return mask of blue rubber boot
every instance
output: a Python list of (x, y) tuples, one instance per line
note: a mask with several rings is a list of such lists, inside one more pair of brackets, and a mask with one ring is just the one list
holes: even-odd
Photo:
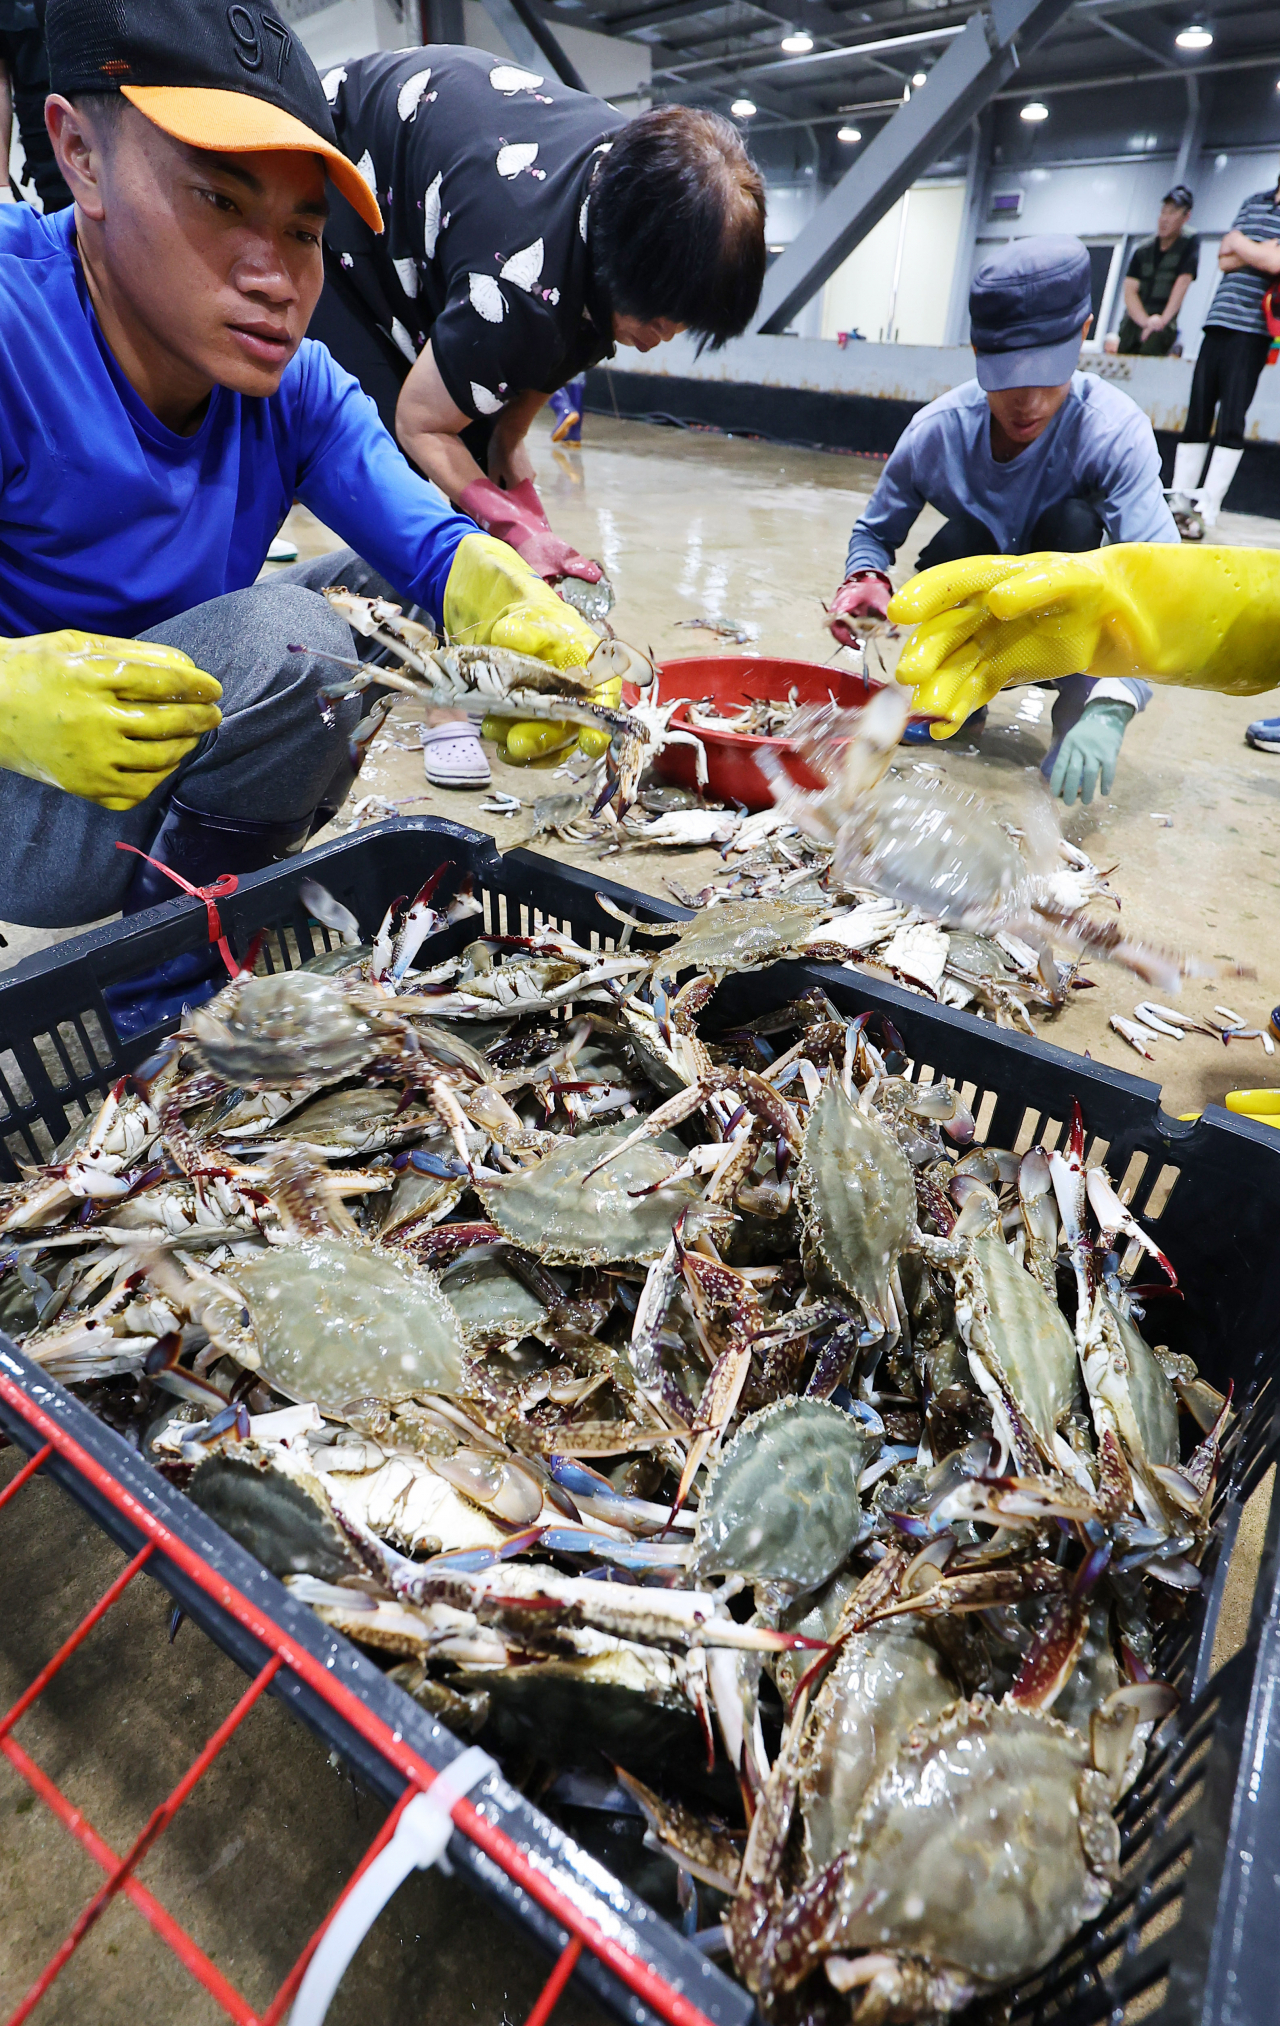
[(580, 375), (549, 396), (549, 403), (558, 422), (552, 434), (552, 442), (578, 444), (581, 440), (582, 413), (585, 394), (585, 377)]
[[(181, 896), (182, 890), (158, 868), (167, 865), (194, 886), (208, 887), (223, 874), (255, 871), (302, 848), (311, 830), (311, 817), (282, 824), (214, 816), (187, 807), (174, 798), (147, 853), (158, 865), (140, 861), (121, 908), (125, 917)], [(184, 1009), (202, 1004), (227, 982), (227, 970), (218, 947), (214, 945), (175, 956), (136, 976), (105, 988), (103, 996), (119, 1038), (124, 1041), (183, 1014)]]

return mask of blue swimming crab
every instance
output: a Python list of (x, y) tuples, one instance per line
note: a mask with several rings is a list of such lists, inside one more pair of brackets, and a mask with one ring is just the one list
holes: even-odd
[[(837, 1991), (853, 1994), (857, 2026), (934, 2018), (1033, 1974), (1104, 1907), (1118, 1873), (1120, 1834), (1111, 1813), (1114, 1785), (1094, 1764), (1087, 1740), (1050, 1716), (981, 1698), (954, 1700), (897, 1730), (893, 1721), (893, 1681), (907, 1669), (924, 1713), (945, 1691), (945, 1673), (901, 1643), (894, 1656), (863, 1648), (814, 1707), (817, 1727), (825, 1732), (868, 1721), (877, 1743), (845, 1768), (838, 1747), (812, 1738), (806, 1711), (799, 1711), (754, 1822), (728, 1925), (735, 1967), (768, 2008), (819, 1970)], [(801, 1782), (814, 1825), (792, 1890), (781, 1888)], [(889, 1691), (886, 1736), (876, 1726), (882, 1686)], [(866, 1718), (855, 1716), (864, 1696), (871, 1698)]]

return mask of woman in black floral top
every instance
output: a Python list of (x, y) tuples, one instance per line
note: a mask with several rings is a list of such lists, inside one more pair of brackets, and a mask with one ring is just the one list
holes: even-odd
[(715, 346), (744, 330), (757, 304), (765, 265), (763, 185), (733, 126), (707, 112), (661, 106), (630, 121), (599, 100), (474, 48), (430, 46), (352, 61), (324, 79), (340, 143), (379, 195), (387, 230), (377, 238), (340, 198), (326, 231), (326, 290), (310, 328), (361, 381), (407, 453), (466, 513), (515, 546), (543, 576), (598, 576), (598, 568), (552, 534), (537, 496), (525, 436), (547, 395), (624, 344), (646, 351), (686, 329)]

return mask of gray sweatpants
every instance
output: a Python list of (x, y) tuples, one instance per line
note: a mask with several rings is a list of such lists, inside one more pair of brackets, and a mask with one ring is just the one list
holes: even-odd
[(115, 811), (0, 769), (0, 919), (33, 927), (66, 927), (103, 918), (120, 907), (139, 860), (115, 847), (119, 841), (147, 850), (175, 793), (194, 810), (266, 822), (302, 821), (325, 802), (332, 786), (339, 794), (349, 771), (348, 744), (369, 694), (336, 705), (336, 724), (327, 727), (315, 696), (320, 685), (341, 678), (342, 670), (313, 650), (350, 657), (355, 650), (350, 629), (319, 594), (322, 586), (338, 583), (366, 596), (396, 596), (390, 587), (349, 549), (293, 566), (250, 588), (218, 597), (148, 631), (141, 638), (178, 648), (222, 684), (222, 722), (148, 799), (130, 811)]

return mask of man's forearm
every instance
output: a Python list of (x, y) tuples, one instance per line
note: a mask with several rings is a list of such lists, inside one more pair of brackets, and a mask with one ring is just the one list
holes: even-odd
[(1222, 242), (1219, 251), (1219, 263), (1221, 267), (1224, 255), (1232, 257), (1242, 265), (1264, 274), (1280, 276), (1280, 239), (1261, 242), (1251, 240), (1242, 233), (1232, 230)]
[(1125, 309), (1132, 320), (1141, 327), (1147, 323), (1148, 317), (1141, 300), (1137, 281), (1134, 277), (1126, 276), (1123, 290)]

